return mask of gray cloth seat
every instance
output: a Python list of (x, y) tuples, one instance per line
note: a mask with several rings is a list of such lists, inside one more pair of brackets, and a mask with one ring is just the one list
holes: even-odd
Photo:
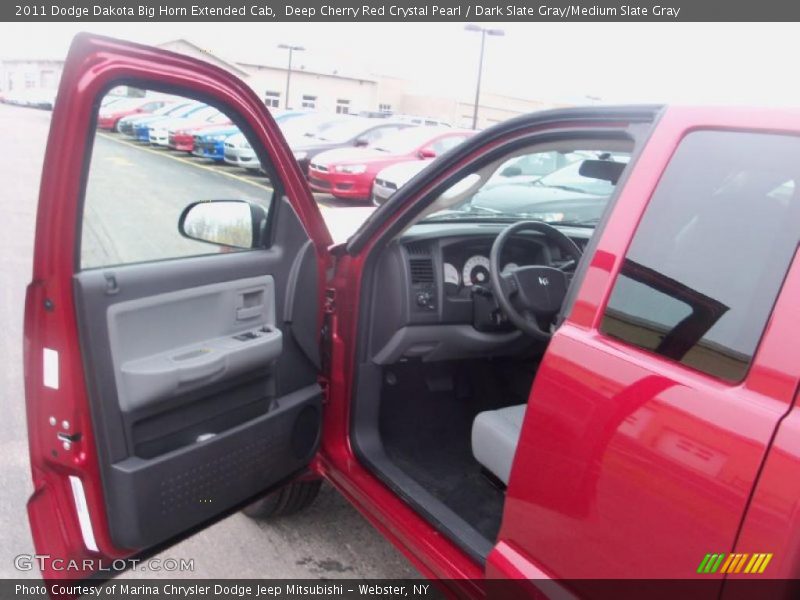
[(472, 451), (475, 458), (479, 463), (507, 485), (513, 459), (519, 439), (526, 407), (527, 406), (523, 404), (495, 410), (481, 412), (474, 418), (471, 436)]

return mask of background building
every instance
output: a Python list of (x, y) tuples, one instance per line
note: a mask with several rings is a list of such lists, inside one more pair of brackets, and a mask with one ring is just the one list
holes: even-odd
[[(313, 110), (330, 113), (358, 113), (408, 115), (433, 118), (458, 127), (472, 127), (474, 96), (462, 97), (454, 93), (421, 89), (415, 82), (397, 77), (348, 71), (324, 63), (324, 57), (317, 57), (318, 64), (314, 63), (314, 57), (305, 52), (295, 53), (287, 102), (286, 94), (287, 64), (266, 64), (256, 61), (240, 62), (226, 59), (186, 39), (176, 39), (160, 44), (161, 48), (206, 61), (230, 72), (245, 81), (269, 107)], [(63, 67), (63, 60), (44, 59), (16, 60), (0, 60), (0, 93), (28, 89), (56, 89)], [(485, 128), (519, 114), (551, 108), (555, 105), (539, 101), (494, 94), (488, 91), (482, 91), (479, 110), (478, 129)]]
[(15, 59), (13, 60), (0, 60), (0, 91), (19, 91), (27, 89), (56, 89), (63, 69), (63, 60), (47, 59)]

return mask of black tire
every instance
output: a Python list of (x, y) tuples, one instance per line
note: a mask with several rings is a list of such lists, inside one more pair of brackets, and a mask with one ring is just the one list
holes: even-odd
[(254, 519), (268, 519), (291, 515), (303, 510), (312, 504), (320, 491), (322, 480), (293, 482), (275, 492), (250, 504), (242, 510), (245, 515)]

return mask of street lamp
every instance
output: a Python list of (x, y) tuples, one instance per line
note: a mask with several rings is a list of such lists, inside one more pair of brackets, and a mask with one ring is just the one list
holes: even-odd
[(469, 24), (465, 26), (465, 31), (475, 32), (479, 32), (481, 36), (480, 58), (479, 59), (477, 81), (473, 117), (472, 128), (477, 129), (478, 114), (480, 95), (482, 73), (486, 36), (504, 36), (505, 32), (501, 29), (483, 27), (473, 24)]
[(297, 45), (278, 44), (278, 48), (288, 50), (288, 64), (286, 80), (285, 101), (285, 107), (288, 111), (289, 107), (290, 109), (289, 102), (290, 82), (292, 70), (292, 64), (293, 52), (298, 51), (305, 51), (304, 47)]

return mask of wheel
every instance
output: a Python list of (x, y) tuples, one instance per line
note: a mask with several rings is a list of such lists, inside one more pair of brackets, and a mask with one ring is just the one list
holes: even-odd
[(322, 480), (318, 479), (311, 481), (302, 481), (290, 483), (277, 491), (248, 505), (241, 511), (248, 517), (256, 519), (267, 519), (291, 515), (301, 511), (311, 505), (320, 491)]

